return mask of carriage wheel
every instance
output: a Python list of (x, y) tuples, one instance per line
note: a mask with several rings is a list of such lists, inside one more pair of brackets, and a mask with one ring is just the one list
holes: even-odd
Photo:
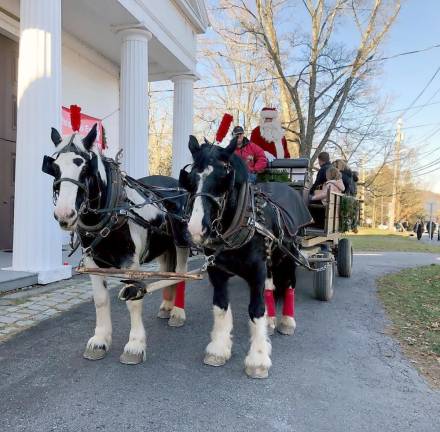
[(337, 267), (339, 276), (344, 277), (350, 277), (352, 272), (353, 254), (353, 249), (350, 239), (344, 238), (339, 241), (338, 246), (337, 263)]
[[(314, 273), (314, 289), (316, 298), (321, 301), (328, 301), (332, 298), (334, 293), (333, 286), (333, 281), (334, 267), (331, 262), (320, 262), (316, 264), (318, 268), (325, 267), (325, 270)], [(332, 254), (326, 252), (323, 257), (330, 259)]]

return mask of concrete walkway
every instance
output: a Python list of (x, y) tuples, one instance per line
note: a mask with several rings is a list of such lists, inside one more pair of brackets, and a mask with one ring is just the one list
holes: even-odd
[(376, 296), (375, 279), (380, 275), (408, 267), (440, 262), (440, 258), (430, 254), (392, 253), (370, 253), (355, 255), (355, 268), (351, 279), (335, 278), (335, 298), (329, 303), (315, 301), (312, 295), (310, 274), (300, 273), (297, 291), (297, 333), (292, 337), (276, 335), (272, 338), (273, 364), (268, 380), (259, 381), (245, 378), (243, 363), (249, 344), (247, 312), (248, 292), (241, 280), (234, 278), (230, 286), (232, 311), (234, 316), (234, 342), (232, 359), (222, 368), (203, 366), (202, 360), (211, 327), (211, 289), (206, 281), (191, 284), (187, 298), (187, 324), (179, 329), (168, 328), (165, 321), (154, 318), (161, 299), (159, 291), (148, 297), (144, 305), (144, 320), (148, 333), (148, 355), (145, 364), (132, 367), (119, 364), (118, 358), (128, 337), (129, 319), (125, 305), (113, 298), (112, 306), (114, 333), (112, 349), (106, 358), (98, 362), (82, 360), (83, 349), (94, 328), (94, 307), (90, 300), (54, 318), (49, 318), (0, 345), (0, 431), (17, 431), (223, 431), (356, 432), (361, 431), (436, 432), (440, 431), (440, 392), (432, 390), (402, 354), (397, 342), (386, 334), (387, 320)]

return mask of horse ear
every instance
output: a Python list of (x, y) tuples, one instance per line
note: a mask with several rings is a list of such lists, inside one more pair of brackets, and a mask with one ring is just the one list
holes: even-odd
[(89, 152), (92, 148), (95, 141), (97, 137), (97, 123), (95, 123), (92, 128), (89, 132), (86, 137), (84, 137), (82, 141), (85, 149)]
[(52, 126), (51, 131), (51, 139), (55, 146), (57, 146), (62, 142), (62, 138), (58, 131), (54, 128)]
[(228, 153), (229, 157), (234, 153), (237, 147), (238, 143), (238, 137), (236, 136), (231, 140), (229, 144), (225, 149), (226, 152)]
[(200, 146), (196, 137), (190, 134), (188, 146), (191, 153), (193, 155), (200, 150)]

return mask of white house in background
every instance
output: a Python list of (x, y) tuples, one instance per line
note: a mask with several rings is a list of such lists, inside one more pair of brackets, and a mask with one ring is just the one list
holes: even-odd
[(193, 126), (193, 83), (196, 79), (196, 57), (197, 35), (203, 33), (209, 24), (204, 0), (0, 0), (0, 249), (13, 248), (12, 270), (36, 272), (40, 283), (47, 283), (71, 276), (71, 267), (62, 265), (61, 233), (54, 220), (51, 194), (52, 180), (41, 172), (42, 155), (54, 153), (50, 138), (50, 127), (61, 128), (61, 106), (80, 105), (83, 113), (103, 120), (107, 135), (110, 156), (114, 155), (120, 146), (124, 149), (125, 170), (136, 178), (148, 173), (148, 81), (172, 80), (174, 84), (173, 151), (173, 174), (187, 161), (187, 140)]

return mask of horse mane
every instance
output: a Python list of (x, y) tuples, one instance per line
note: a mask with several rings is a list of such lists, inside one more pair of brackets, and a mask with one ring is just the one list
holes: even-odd
[(225, 162), (229, 161), (233, 168), (235, 172), (235, 183), (240, 185), (247, 181), (248, 175), (248, 171), (246, 166), (244, 162), (240, 157), (235, 154), (230, 155), (230, 154), (225, 148), (212, 144), (202, 144), (199, 152), (197, 152), (194, 158), (194, 166), (205, 166), (209, 164), (209, 160), (213, 158)]

